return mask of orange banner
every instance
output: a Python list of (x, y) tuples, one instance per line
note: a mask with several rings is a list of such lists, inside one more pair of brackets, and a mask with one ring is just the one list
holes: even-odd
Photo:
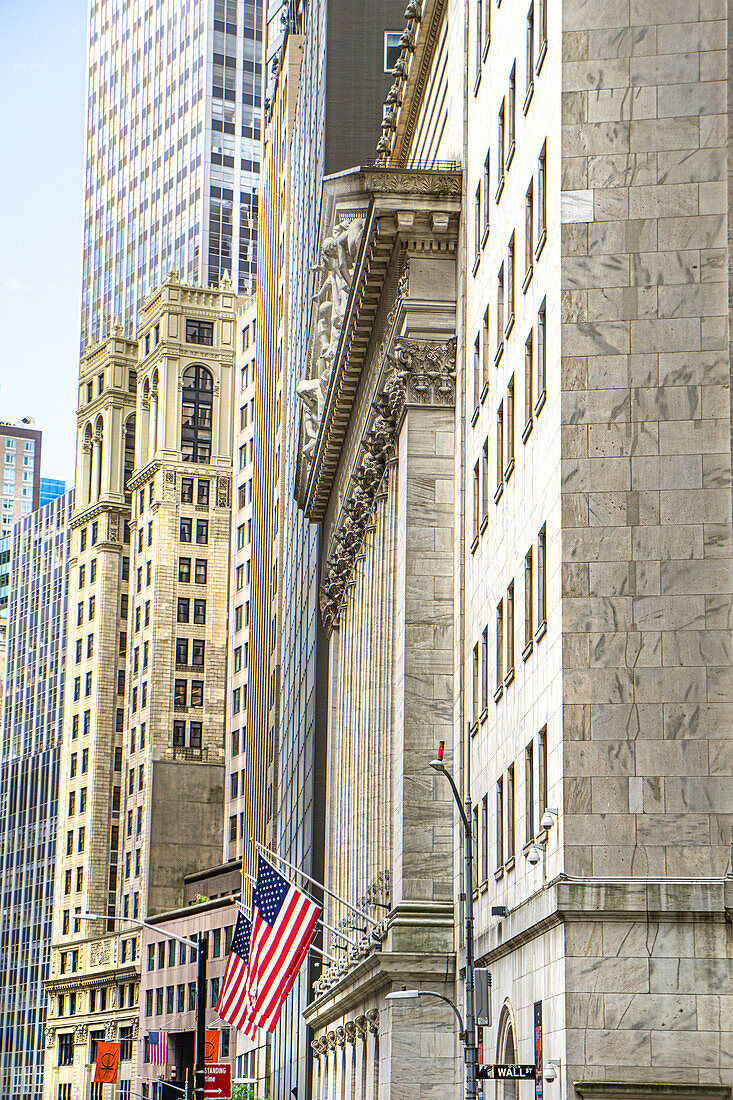
[(220, 1031), (206, 1029), (205, 1036), (205, 1063), (218, 1063), (219, 1059), (220, 1039)]
[(116, 1083), (118, 1079), (118, 1072), (120, 1052), (120, 1042), (103, 1042), (99, 1041), (97, 1045), (96, 1059), (94, 1077), (94, 1083)]

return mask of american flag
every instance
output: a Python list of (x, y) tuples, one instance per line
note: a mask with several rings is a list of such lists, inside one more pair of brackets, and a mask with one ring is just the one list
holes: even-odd
[[(243, 960), (238, 950), (239, 960), (232, 965), (232, 954), (228, 961), (217, 1010), (222, 1017), (254, 1038), (257, 1026), (273, 1032), (282, 1006), (293, 985), (299, 969), (309, 949), (321, 911), (304, 893), (284, 878), (263, 858), (259, 856), (248, 957)], [(237, 924), (237, 933), (244, 918), (240, 913)], [(236, 936), (231, 948), (234, 955)]]
[(239, 912), (218, 1000), (215, 1009), (221, 1018), (240, 1029), (245, 1029), (249, 1018), (249, 1003), (246, 997), (246, 986), (251, 930), (251, 921), (243, 913)]
[(150, 1064), (166, 1066), (168, 1058), (168, 1034), (163, 1031), (153, 1031), (148, 1034), (148, 1059)]

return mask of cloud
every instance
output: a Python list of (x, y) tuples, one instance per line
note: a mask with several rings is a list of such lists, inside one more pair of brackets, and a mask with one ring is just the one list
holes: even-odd
[(0, 284), (0, 290), (5, 292), (14, 293), (25, 293), (32, 290), (31, 285), (22, 281), (11, 275), (4, 278)]

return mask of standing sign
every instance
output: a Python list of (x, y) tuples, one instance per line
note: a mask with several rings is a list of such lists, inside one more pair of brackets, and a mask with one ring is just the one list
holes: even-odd
[(535, 1100), (543, 1100), (543, 1064), (542, 1041), (542, 1001), (534, 1003), (534, 1046), (536, 1073), (535, 1080)]
[(214, 1100), (231, 1100), (231, 1063), (212, 1063), (205, 1066), (205, 1097)]

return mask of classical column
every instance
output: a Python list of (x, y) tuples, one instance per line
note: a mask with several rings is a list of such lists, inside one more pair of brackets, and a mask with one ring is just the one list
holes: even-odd
[(158, 448), (158, 390), (156, 386), (151, 392), (150, 406), (151, 404), (150, 415), (149, 445), (148, 450), (149, 460), (154, 458)]

